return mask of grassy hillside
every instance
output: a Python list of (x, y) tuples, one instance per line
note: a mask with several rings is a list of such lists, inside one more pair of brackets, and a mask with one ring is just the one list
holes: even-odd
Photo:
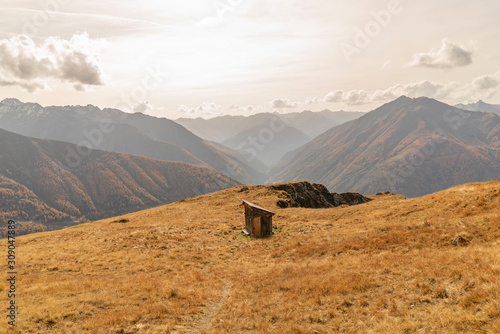
[[(500, 181), (469, 184), (419, 198), (407, 199), (398, 195), (370, 196), (375, 200), (361, 205), (326, 209), (278, 208), (275, 203), (284, 196), (283, 192), (260, 186), (235, 188), (116, 218), (85, 224), (59, 231), (23, 236), (18, 239), (19, 307), (18, 327), (13, 333), (323, 333), (499, 333), (500, 327)], [(266, 239), (251, 239), (242, 236), (240, 231), (244, 224), (242, 198), (275, 211), (276, 235)], [(0, 295), (5, 296), (8, 282), (1, 280)], [(5, 262), (1, 262), (0, 270), (6, 273)], [(6, 327), (1, 326), (0, 333), (6, 333)]]

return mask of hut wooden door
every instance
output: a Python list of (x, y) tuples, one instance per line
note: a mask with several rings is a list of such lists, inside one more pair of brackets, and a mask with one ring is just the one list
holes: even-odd
[(253, 220), (253, 233), (251, 233), (255, 236), (261, 236), (261, 217), (254, 217)]

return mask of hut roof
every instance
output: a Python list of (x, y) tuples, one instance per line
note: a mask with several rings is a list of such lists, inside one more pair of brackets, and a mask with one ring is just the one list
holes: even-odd
[(253, 208), (263, 212), (271, 215), (275, 215), (275, 213), (250, 202), (243, 200), (243, 203)]

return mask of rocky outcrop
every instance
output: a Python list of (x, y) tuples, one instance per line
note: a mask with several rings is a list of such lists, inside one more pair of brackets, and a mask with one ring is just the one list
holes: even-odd
[(372, 200), (358, 193), (344, 193), (340, 194), (334, 193), (330, 193), (328, 189), (322, 184), (312, 183), (305, 181), (297, 182), (277, 184), (269, 186), (270, 189), (282, 191), (281, 198), (277, 203), (277, 206), (283, 208), (295, 207), (310, 208), (326, 208), (337, 207), (343, 205), (355, 205), (365, 203)]
[(362, 204), (370, 201), (372, 200), (358, 193), (346, 192), (348, 193), (340, 193), (342, 194), (332, 193), (336, 205), (337, 203), (339, 204), (334, 206), (345, 205), (350, 205), (348, 206)]

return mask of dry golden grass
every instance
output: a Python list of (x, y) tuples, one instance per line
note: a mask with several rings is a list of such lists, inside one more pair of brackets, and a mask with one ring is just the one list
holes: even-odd
[[(280, 193), (263, 187), (236, 188), (117, 218), (94, 222), (54, 232), (47, 232), (18, 238), (19, 300), (18, 329), (8, 331), (2, 323), (0, 333), (245, 333), (500, 333), (500, 181), (486, 183), (470, 184), (420, 198), (406, 200), (399, 196), (373, 196), (374, 201), (357, 206), (326, 209), (278, 209), (275, 204)], [(246, 199), (277, 212), (273, 223), (280, 228), (274, 237), (263, 239), (249, 239), (239, 233), (244, 223), (241, 199)], [(0, 295), (4, 301), (7, 286), (3, 279), (0, 283)], [(5, 264), (1, 263), (0, 271), (6, 272)]]

